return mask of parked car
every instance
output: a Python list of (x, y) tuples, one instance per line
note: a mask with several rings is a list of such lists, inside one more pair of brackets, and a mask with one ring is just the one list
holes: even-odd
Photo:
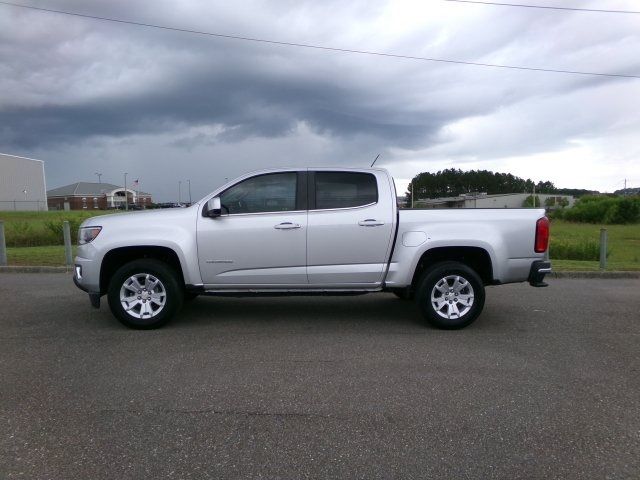
[(269, 295), (354, 294), (387, 291), (407, 299), (414, 298), (427, 322), (437, 327), (452, 330), (470, 325), (481, 313), (485, 300), (485, 286), (527, 281), (533, 286), (545, 286), (544, 277), (552, 268), (546, 257), (550, 226), (543, 209), (488, 209), (398, 210), (393, 179), (385, 169), (316, 168), (312, 169), (274, 169), (247, 174), (227, 184), (187, 208), (139, 212), (128, 215), (108, 215), (88, 219), (80, 226), (74, 280), (78, 287), (88, 292), (92, 305), (99, 308), (101, 296), (106, 295), (112, 312), (123, 324), (135, 328), (154, 328), (163, 325), (178, 312), (184, 300), (200, 295)]

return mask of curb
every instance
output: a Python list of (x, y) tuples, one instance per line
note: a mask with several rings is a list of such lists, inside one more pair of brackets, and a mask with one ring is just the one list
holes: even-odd
[(0, 273), (69, 273), (73, 271), (73, 266), (66, 267), (52, 266), (0, 266)]

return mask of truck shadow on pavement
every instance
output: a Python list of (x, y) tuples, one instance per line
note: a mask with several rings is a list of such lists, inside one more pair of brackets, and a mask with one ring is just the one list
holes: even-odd
[(302, 326), (309, 325), (331, 327), (337, 325), (346, 326), (378, 325), (409, 326), (416, 328), (427, 328), (414, 302), (399, 299), (392, 294), (373, 294), (364, 296), (258, 297), (241, 298), (202, 296), (185, 304), (181, 312), (167, 327), (171, 328), (190, 327), (195, 325), (228, 323), (245, 325), (252, 324), (256, 325), (275, 324), (282, 326)]

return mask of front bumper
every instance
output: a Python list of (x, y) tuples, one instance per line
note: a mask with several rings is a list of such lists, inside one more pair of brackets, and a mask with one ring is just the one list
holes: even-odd
[(99, 292), (90, 291), (92, 290), (87, 286), (82, 283), (83, 278), (82, 271), (83, 269), (81, 264), (76, 263), (74, 267), (74, 271), (73, 280), (74, 284), (80, 289), (88, 293), (91, 305), (95, 308), (100, 308), (100, 298), (101, 296)]
[(550, 261), (541, 261), (535, 261), (532, 263), (528, 279), (530, 285), (536, 287), (546, 287), (549, 285), (543, 281), (546, 274), (551, 273), (552, 269)]

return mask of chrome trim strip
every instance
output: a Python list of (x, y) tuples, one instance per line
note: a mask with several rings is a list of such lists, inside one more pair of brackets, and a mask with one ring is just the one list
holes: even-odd
[(309, 213), (318, 212), (342, 211), (345, 210), (353, 210), (360, 209), (368, 207), (375, 205), (376, 205), (380, 202), (375, 202), (371, 203), (354, 207), (342, 207), (338, 208), (322, 209), (318, 209), (308, 210)]

